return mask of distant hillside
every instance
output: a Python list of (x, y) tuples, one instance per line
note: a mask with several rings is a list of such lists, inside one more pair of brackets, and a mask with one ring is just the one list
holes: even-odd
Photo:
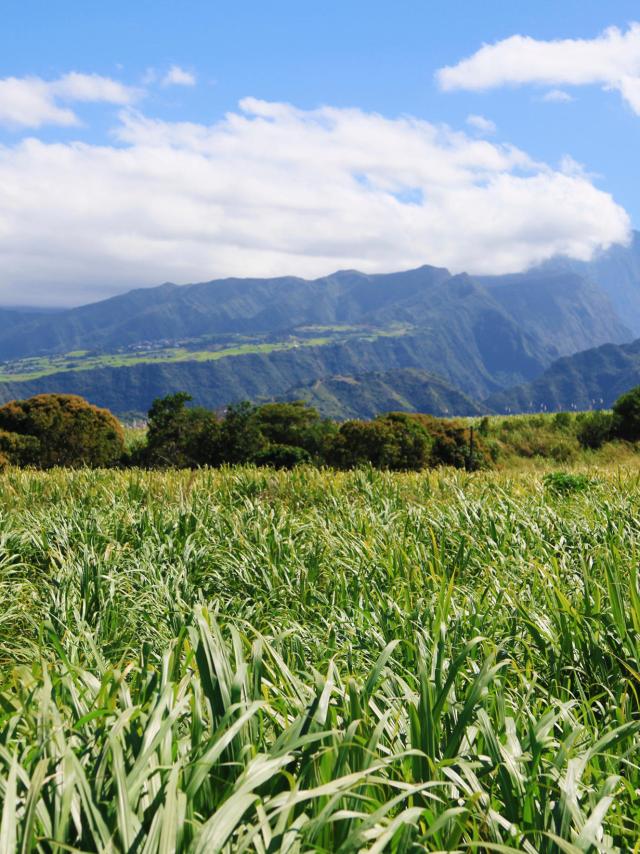
[(318, 409), (323, 416), (339, 420), (351, 418), (372, 418), (381, 413), (391, 411), (420, 412), (441, 416), (468, 416), (481, 415), (488, 411), (485, 407), (458, 391), (441, 378), (418, 369), (409, 368), (382, 372), (377, 372), (356, 376), (336, 376), (317, 381), (308, 386), (291, 390), (285, 397), (290, 400), (303, 399)]
[[(436, 376), (459, 395), (479, 400), (508, 387), (535, 379), (557, 358), (601, 343), (629, 341), (631, 334), (601, 289), (571, 270), (538, 271), (509, 277), (474, 278), (464, 274), (452, 276), (444, 269), (426, 266), (414, 270), (374, 276), (346, 270), (312, 281), (295, 278), (259, 279), (228, 279), (181, 287), (171, 284), (131, 292), (106, 301), (41, 317), (9, 314), (0, 328), (0, 401), (50, 391), (77, 393), (116, 412), (145, 411), (154, 398), (179, 390), (189, 391), (197, 402), (215, 408), (240, 399), (268, 399), (339, 376), (356, 378), (408, 369)], [(343, 403), (352, 414), (368, 412), (372, 399), (389, 397), (386, 381), (377, 378), (370, 392), (362, 390), (357, 411), (354, 398)], [(410, 392), (395, 391), (411, 405), (417, 386)], [(339, 395), (333, 405), (342, 407)], [(431, 406), (440, 405), (432, 395)]]
[(621, 394), (640, 383), (640, 339), (628, 344), (618, 345), (609, 344), (588, 350), (557, 360), (538, 378), (532, 382), (492, 395), (485, 401), (486, 405), (497, 412), (530, 412), (544, 410), (555, 411), (609, 408)]
[[(601, 292), (575, 274), (545, 279), (540, 274), (493, 279), (491, 289), (465, 275), (453, 277), (445, 270), (427, 266), (404, 272), (370, 276), (347, 270), (313, 281), (291, 278), (265, 279), (228, 279), (187, 286), (163, 285), (157, 288), (141, 289), (111, 299), (44, 317), (23, 318), (0, 327), (0, 359), (13, 359), (44, 353), (60, 353), (95, 348), (112, 349), (140, 342), (234, 334), (283, 333), (304, 325), (412, 323), (427, 330), (436, 322), (451, 321), (462, 311), (468, 324), (479, 325), (479, 342), (493, 338), (492, 320), (511, 327), (511, 337), (519, 331), (548, 357), (548, 322), (551, 309), (565, 341), (554, 341), (553, 348), (564, 354), (594, 343), (623, 340), (631, 335)], [(532, 294), (545, 288), (545, 302)], [(565, 299), (560, 295), (560, 290), (569, 292)]]
[[(589, 335), (593, 335), (593, 343), (620, 342), (631, 339), (629, 328), (620, 321), (612, 324), (612, 311), (610, 299), (599, 286), (574, 272), (561, 270), (537, 270), (526, 273), (493, 277), (481, 277), (480, 282), (488, 288), (492, 296), (517, 322), (522, 328), (527, 328), (535, 317), (536, 336), (554, 358), (584, 349), (584, 341)], [(640, 277), (638, 283), (638, 295), (640, 299)]]
[(370, 341), (358, 340), (343, 344), (233, 356), (210, 362), (191, 362), (148, 364), (144, 363), (125, 368), (105, 368), (83, 371), (68, 371), (29, 381), (0, 384), (0, 402), (50, 391), (79, 394), (96, 404), (107, 407), (116, 413), (147, 410), (156, 397), (183, 390), (192, 395), (196, 403), (214, 408), (245, 399), (254, 400), (286, 397), (292, 389), (310, 386), (314, 381), (338, 376), (356, 376), (407, 368), (420, 369), (423, 364), (440, 364), (447, 374), (442, 381), (454, 387), (471, 387), (467, 394), (479, 396), (498, 387), (479, 363), (477, 371), (471, 371), (472, 357), (479, 358), (468, 345), (445, 352), (446, 333), (435, 330), (431, 337), (381, 337)]
[(32, 321), (0, 331), (0, 359), (10, 359), (48, 352), (65, 352), (91, 348), (117, 348), (144, 341), (191, 338), (231, 334), (282, 333), (303, 325), (363, 323), (391, 304), (427, 296), (431, 290), (451, 277), (447, 270), (425, 266), (415, 270), (380, 276), (369, 276), (353, 271), (342, 271), (321, 279), (310, 281), (292, 277), (269, 279), (226, 279), (185, 286), (165, 284), (155, 288), (139, 289), (107, 300), (66, 311), (53, 318)]
[(640, 335), (640, 232), (634, 230), (629, 246), (616, 245), (598, 255), (590, 262), (582, 262), (564, 258), (554, 259), (548, 262), (539, 269), (544, 271), (563, 270), (574, 272), (598, 285), (609, 298), (617, 313), (636, 336)]
[(28, 311), (16, 309), (0, 307), (0, 335), (7, 333), (11, 329), (34, 320), (35, 318), (40, 319), (43, 313), (39, 311)]

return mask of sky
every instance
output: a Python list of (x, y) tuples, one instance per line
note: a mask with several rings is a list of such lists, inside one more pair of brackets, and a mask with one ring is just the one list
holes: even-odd
[(202, 0), (90, 3), (73, 0), (4, 0), (0, 33), (0, 305), (75, 305), (166, 281), (185, 283), (229, 276), (322, 275), (347, 267), (378, 273), (433, 263), (456, 272), (495, 273), (519, 271), (561, 253), (585, 259), (615, 243), (624, 243), (640, 221), (637, 153), (640, 149), (640, 8), (637, 1), (559, 0), (524, 3), (466, 0), (212, 2)]

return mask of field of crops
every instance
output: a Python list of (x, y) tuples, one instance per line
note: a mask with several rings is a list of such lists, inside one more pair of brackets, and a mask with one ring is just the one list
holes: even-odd
[(0, 851), (203, 852), (515, 851), (538, 852), (640, 852), (640, 597), (636, 572), (640, 545), (640, 478), (636, 472), (600, 471), (580, 480), (544, 480), (540, 474), (427, 472), (421, 474), (225, 469), (192, 473), (6, 471), (0, 484)]

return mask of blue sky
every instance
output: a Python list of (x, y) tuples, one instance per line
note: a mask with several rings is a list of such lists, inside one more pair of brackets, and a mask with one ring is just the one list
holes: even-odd
[[(171, 278), (181, 281), (230, 274), (321, 273), (350, 262), (372, 270), (397, 268), (421, 260), (487, 271), (492, 265), (481, 261), (483, 245), (497, 271), (530, 265), (560, 248), (580, 256), (612, 241), (622, 230), (621, 209), (634, 227), (640, 224), (637, 152), (640, 148), (640, 110), (634, 109), (636, 90), (624, 97), (616, 81), (548, 82), (535, 57), (529, 79), (514, 87), (509, 68), (474, 92), (475, 65), (447, 89), (435, 74), (475, 55), (484, 44), (502, 43), (518, 34), (535, 40), (541, 63), (554, 61), (544, 46), (558, 39), (595, 41), (608, 27), (618, 27), (623, 35), (640, 14), (637, 2), (431, 2), (183, 2), (10, 2), (4, 3), (0, 40), (0, 142), (4, 147), (4, 173), (0, 173), (0, 256), (5, 272), (0, 282), (0, 302), (73, 302)], [(565, 213), (568, 223), (583, 206), (591, 211), (578, 225), (585, 239), (559, 220), (550, 221), (543, 238), (525, 240), (520, 232), (537, 230), (536, 220), (523, 219), (513, 234), (480, 194), (490, 183), (495, 198), (521, 212), (530, 197), (504, 184), (521, 177), (523, 165), (505, 151), (511, 145), (541, 167), (526, 166), (532, 210), (544, 192), (545, 170), (575, 176), (553, 186), (560, 199), (576, 193)], [(421, 174), (415, 131), (375, 125), (374, 113), (392, 122), (406, 116), (466, 136), (464, 145), (452, 137), (434, 144), (438, 150), (465, 147), (456, 160), (473, 160), (468, 196), (441, 196), (436, 176)], [(59, 82), (49, 119), (15, 120), (22, 101), (2, 123), (3, 79)], [(334, 193), (320, 200), (312, 175), (329, 148), (345, 160), (342, 169), (370, 196), (346, 201), (352, 188), (326, 172), (322, 184)], [(477, 247), (465, 253), (455, 248), (455, 220), (469, 199), (479, 218), (495, 220), (496, 235), (483, 231), (469, 238)], [(78, 96), (80, 82), (68, 83), (70, 72), (102, 77), (127, 89)], [(341, 128), (328, 145), (312, 138), (311, 127), (335, 120), (313, 112), (322, 107), (340, 111)], [(314, 234), (313, 242), (287, 241), (283, 235), (292, 229), (283, 212), (299, 208)], [(262, 199), (278, 192), (277, 167), (293, 177), (280, 206), (273, 210)], [(293, 104), (296, 116), (249, 106), (249, 130), (240, 101)], [(220, 188), (220, 176), (237, 168), (239, 202)], [(200, 208), (203, 222), (221, 221), (201, 234), (194, 198), (200, 180), (208, 207)], [(343, 195), (338, 236), (330, 234), (323, 222)], [(416, 160), (416, 174), (401, 177), (404, 145)], [(242, 163), (232, 152), (220, 157), (221, 135), (244, 153)], [(41, 188), (50, 219), (28, 207)], [(282, 165), (287, 141), (307, 155)], [(416, 210), (416, 198), (438, 203), (441, 213)], [(508, 58), (509, 43), (488, 60), (492, 68)], [(66, 242), (77, 221), (83, 249)], [(350, 108), (361, 114), (357, 130), (344, 122)], [(159, 200), (156, 212), (143, 207), (155, 187)], [(217, 125), (216, 138), (203, 146), (196, 140)], [(78, 143), (86, 145), (77, 171), (67, 162), (78, 155)], [(373, 215), (367, 232), (359, 221), (369, 205)], [(156, 173), (149, 174), (149, 149), (159, 158)], [(375, 158), (368, 146), (372, 134), (380, 133)], [(462, 216), (460, 240), (474, 228)], [(219, 126), (229, 112), (236, 117), (233, 128)], [(180, 163), (186, 164), (184, 194), (179, 185)], [(507, 159), (486, 171), (486, 157)], [(385, 170), (383, 138), (389, 143), (389, 170)], [(63, 226), (56, 219), (56, 198), (61, 201)], [(133, 165), (114, 160), (128, 150)], [(350, 149), (361, 145), (362, 168)], [(108, 157), (114, 158), (112, 179), (105, 170)], [(597, 234), (599, 208), (607, 225)], [(66, 199), (78, 197), (73, 210), (65, 210)], [(104, 237), (117, 220), (126, 226)], [(74, 170), (79, 176), (77, 187), (68, 185)], [(90, 250), (93, 233), (98, 244), (92, 260)], [(308, 199), (319, 197), (315, 208), (307, 211)], [(189, 255), (190, 261), (176, 262), (175, 254)], [(123, 170), (133, 177), (126, 191)], [(95, 182), (95, 195), (81, 196)], [(2, 186), (10, 199), (3, 209)], [(481, 152), (476, 142), (496, 150)], [(277, 151), (277, 162), (263, 165)], [(177, 82), (165, 79), (172, 68)], [(281, 230), (269, 228), (282, 218)]]

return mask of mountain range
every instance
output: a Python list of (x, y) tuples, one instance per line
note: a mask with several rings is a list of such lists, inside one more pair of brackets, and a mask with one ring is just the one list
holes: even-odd
[(491, 395), (486, 402), (487, 407), (496, 412), (532, 412), (544, 410), (555, 411), (583, 410), (609, 408), (621, 394), (640, 383), (640, 338), (630, 343), (620, 345), (608, 344), (583, 351), (556, 361), (542, 375), (532, 382)]
[[(632, 378), (633, 339), (640, 335), (640, 236), (636, 233), (629, 247), (614, 247), (589, 263), (558, 259), (524, 273), (505, 276), (451, 275), (446, 269), (428, 266), (397, 273), (369, 275), (349, 270), (311, 281), (293, 277), (265, 279), (224, 279), (198, 284), (140, 289), (100, 302), (49, 314), (0, 308), (0, 401), (48, 391), (77, 393), (118, 413), (146, 411), (154, 398), (180, 389), (190, 392), (196, 402), (216, 409), (241, 399), (257, 400), (307, 398), (330, 417), (365, 417), (389, 409), (421, 410), (443, 415), (594, 406)], [(597, 383), (581, 376), (596, 359), (608, 364)]]

